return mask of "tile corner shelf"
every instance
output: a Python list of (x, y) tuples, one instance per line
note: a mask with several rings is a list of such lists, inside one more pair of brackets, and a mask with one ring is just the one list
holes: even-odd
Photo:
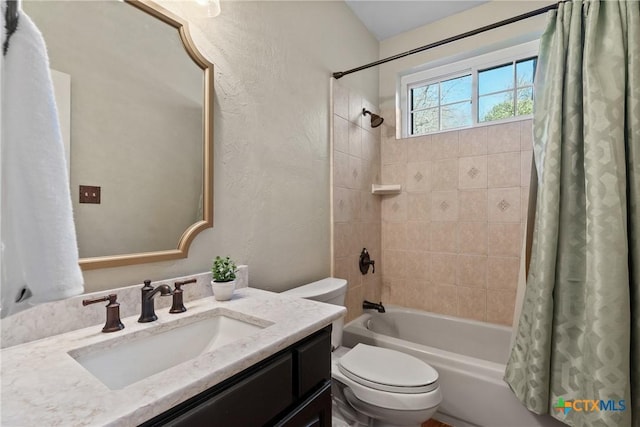
[(372, 194), (380, 195), (401, 194), (401, 184), (372, 184)]

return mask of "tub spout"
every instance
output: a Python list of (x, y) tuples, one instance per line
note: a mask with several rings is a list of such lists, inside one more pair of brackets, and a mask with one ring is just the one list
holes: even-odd
[(377, 303), (375, 303), (364, 300), (363, 303), (362, 308), (365, 309), (372, 309), (376, 310), (380, 313), (384, 313), (386, 312), (385, 308), (382, 303), (383, 302)]

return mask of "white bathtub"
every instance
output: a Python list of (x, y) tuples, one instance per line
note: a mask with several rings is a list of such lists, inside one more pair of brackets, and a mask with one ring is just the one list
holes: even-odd
[(344, 326), (343, 345), (349, 348), (361, 343), (388, 348), (411, 354), (428, 363), (438, 371), (443, 400), (435, 418), (457, 427), (532, 427), (536, 426), (553, 427), (567, 427), (548, 415), (540, 416), (531, 413), (517, 400), (503, 379), (507, 359), (512, 328), (399, 307), (389, 306), (384, 314), (373, 312), (364, 314)]

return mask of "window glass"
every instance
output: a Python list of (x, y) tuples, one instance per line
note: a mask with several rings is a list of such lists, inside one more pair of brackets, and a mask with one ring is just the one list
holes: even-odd
[(501, 91), (513, 89), (514, 85), (514, 80), (513, 63), (478, 72), (478, 91), (480, 96)]
[(420, 134), (433, 132), (446, 129), (450, 129), (472, 125), (472, 75), (469, 74), (417, 87), (411, 88), (411, 134)]
[(535, 57), (527, 60), (517, 62), (516, 67), (517, 78), (517, 82), (518, 86), (532, 85), (533, 83), (537, 61)]
[(439, 97), (438, 90), (439, 88), (437, 83), (412, 89), (412, 110), (420, 109), (437, 106)]
[(529, 87), (524, 89), (519, 89), (516, 102), (517, 106), (517, 115), (524, 115), (533, 113), (533, 87)]
[(412, 134), (420, 134), (431, 133), (439, 130), (438, 112), (438, 108), (430, 108), (430, 109), (419, 111), (412, 114)]
[(514, 116), (514, 106), (513, 91), (508, 91), (479, 97), (478, 108), (478, 121), (482, 122), (498, 120)]
[(441, 104), (448, 104), (471, 99), (472, 85), (471, 75), (469, 75), (443, 81), (441, 84)]
[(472, 110), (470, 101), (465, 101), (460, 103), (450, 104), (442, 107), (441, 114), (441, 130), (452, 129), (472, 125)]

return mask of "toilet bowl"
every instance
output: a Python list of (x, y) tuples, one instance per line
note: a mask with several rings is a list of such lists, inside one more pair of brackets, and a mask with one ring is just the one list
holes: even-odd
[[(343, 319), (333, 323), (332, 338), (332, 375), (333, 381), (332, 394), (334, 410), (340, 421), (333, 423), (339, 425), (384, 427), (419, 426), (434, 414), (442, 400), (437, 371), (426, 363), (410, 355), (389, 349), (360, 344), (351, 349), (341, 347)], [(345, 279), (327, 278), (322, 280), (295, 288), (283, 293), (289, 295), (344, 306), (347, 283)]]

